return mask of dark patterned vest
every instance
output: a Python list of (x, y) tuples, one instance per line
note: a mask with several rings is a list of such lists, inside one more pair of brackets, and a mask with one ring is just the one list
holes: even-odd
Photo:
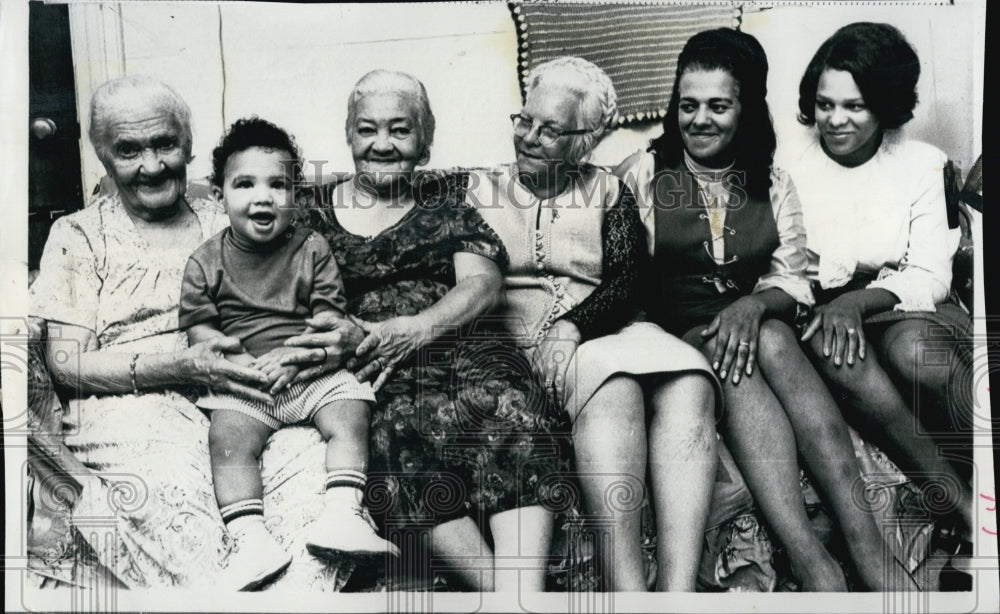
[(699, 198), (697, 182), (682, 162), (674, 169), (664, 169), (659, 155), (655, 155), (656, 171), (652, 188), (655, 226), (655, 244), (647, 309), (647, 316), (666, 330), (680, 336), (695, 326), (708, 324), (719, 311), (741, 297), (751, 293), (760, 277), (769, 271), (771, 256), (780, 243), (770, 201), (750, 198), (738, 173), (729, 173), (724, 180), (730, 188), (731, 198), (726, 215), (724, 233), (724, 264), (718, 264), (713, 257), (711, 231), (708, 213)]

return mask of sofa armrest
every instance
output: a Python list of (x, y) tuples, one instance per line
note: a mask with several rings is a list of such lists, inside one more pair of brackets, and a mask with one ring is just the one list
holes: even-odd
[(65, 414), (65, 407), (58, 397), (51, 373), (48, 368), (45, 357), (45, 347), (47, 329), (44, 321), (32, 318), (29, 328), (28, 363), (29, 415), (30, 433), (28, 439), (28, 466), (43, 472), (69, 475), (87, 475), (90, 471), (67, 449), (63, 442), (63, 418)]
[(29, 324), (28, 363), (28, 404), (30, 432), (28, 436), (27, 465), (29, 490), (28, 495), (29, 503), (26, 520), (28, 531), (27, 547), (30, 555), (35, 557), (33, 565), (41, 565), (51, 571), (60, 569), (65, 561), (72, 559), (75, 549), (71, 531), (71, 512), (83, 490), (81, 479), (91, 473), (64, 444), (62, 431), (65, 409), (58, 397), (53, 380), (45, 359), (46, 327), (44, 321), (32, 318)]
[(961, 236), (952, 264), (952, 290), (971, 313), (973, 308), (974, 268), (974, 248), (972, 232), (972, 219), (968, 204), (964, 200), (967, 191), (962, 185), (958, 169), (950, 159), (944, 169), (945, 194), (949, 228), (960, 228)]

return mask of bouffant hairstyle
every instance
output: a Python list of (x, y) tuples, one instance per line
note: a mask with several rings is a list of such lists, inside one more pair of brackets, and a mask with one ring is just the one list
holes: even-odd
[(741, 108), (738, 128), (730, 146), (734, 154), (734, 170), (746, 173), (746, 191), (755, 198), (767, 198), (770, 185), (770, 172), (776, 146), (776, 138), (769, 110), (766, 102), (768, 63), (764, 50), (755, 37), (727, 27), (697, 33), (688, 40), (679, 56), (672, 93), (663, 123), (665, 133), (652, 142), (650, 149), (659, 155), (667, 167), (673, 167), (682, 160), (684, 145), (678, 121), (681, 77), (688, 71), (724, 70), (738, 82), (738, 95)]
[(920, 75), (919, 58), (898, 28), (882, 23), (858, 22), (842, 27), (821, 45), (810, 62), (800, 82), (799, 111), (798, 120), (805, 125), (814, 125), (816, 97), (820, 77), (826, 69), (846, 71), (851, 74), (868, 107), (878, 120), (881, 128), (885, 130), (897, 129), (912, 119), (917, 100), (916, 86)]
[(236, 153), (256, 147), (285, 151), (293, 162), (293, 175), (296, 182), (303, 180), (301, 153), (292, 136), (279, 127), (255, 116), (237, 120), (224, 135), (212, 154), (212, 163), (213, 169), (211, 180), (213, 185), (222, 188), (225, 180), (225, 167), (229, 158)]

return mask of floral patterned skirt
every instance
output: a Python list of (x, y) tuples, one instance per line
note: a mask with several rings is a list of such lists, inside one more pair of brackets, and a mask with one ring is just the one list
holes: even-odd
[(372, 513), (387, 523), (432, 525), (465, 516), (481, 518), (503, 511), (543, 503), (559, 488), (559, 474), (570, 469), (568, 421), (547, 397), (523, 353), (499, 334), (477, 332), (475, 337), (443, 338), (422, 349), (409, 363), (403, 365), (377, 395), (370, 436), (371, 467), (366, 500)]
[(213, 578), (220, 570), (229, 546), (214, 498), (211, 471), (207, 453), (207, 419), (192, 403), (176, 392), (156, 394), (91, 397), (71, 402), (67, 417), (65, 442), (70, 451), (92, 472), (77, 477), (84, 487), (73, 512), (73, 526), (96, 553), (98, 560), (128, 587), (149, 587), (190, 586), (199, 579)]

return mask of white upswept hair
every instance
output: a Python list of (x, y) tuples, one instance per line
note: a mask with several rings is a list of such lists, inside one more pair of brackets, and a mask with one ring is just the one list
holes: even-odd
[(423, 83), (408, 73), (382, 69), (376, 69), (367, 73), (356, 83), (349, 96), (346, 125), (346, 134), (349, 141), (354, 131), (358, 103), (367, 95), (382, 93), (392, 93), (399, 94), (413, 103), (417, 112), (416, 120), (422, 153), (420, 162), (425, 165), (430, 156), (430, 149), (433, 142), (436, 124), (427, 93)]
[(575, 165), (583, 163), (605, 136), (618, 125), (619, 119), (616, 90), (611, 80), (603, 70), (593, 63), (580, 57), (564, 56), (540, 64), (531, 70), (525, 81), (525, 98), (530, 97), (533, 90), (543, 81), (564, 87), (578, 95), (580, 99), (577, 115), (578, 128), (592, 128), (592, 132), (581, 135), (570, 135), (573, 140), (568, 151), (568, 162)]
[(181, 131), (180, 137), (181, 145), (187, 160), (191, 160), (192, 140), (191, 113), (187, 104), (171, 87), (160, 81), (145, 75), (126, 75), (108, 81), (101, 85), (93, 95), (90, 105), (88, 136), (101, 162), (107, 167), (111, 160), (110, 146), (113, 136), (111, 132), (111, 120), (116, 116), (130, 116), (141, 110), (164, 112), (176, 121)]

